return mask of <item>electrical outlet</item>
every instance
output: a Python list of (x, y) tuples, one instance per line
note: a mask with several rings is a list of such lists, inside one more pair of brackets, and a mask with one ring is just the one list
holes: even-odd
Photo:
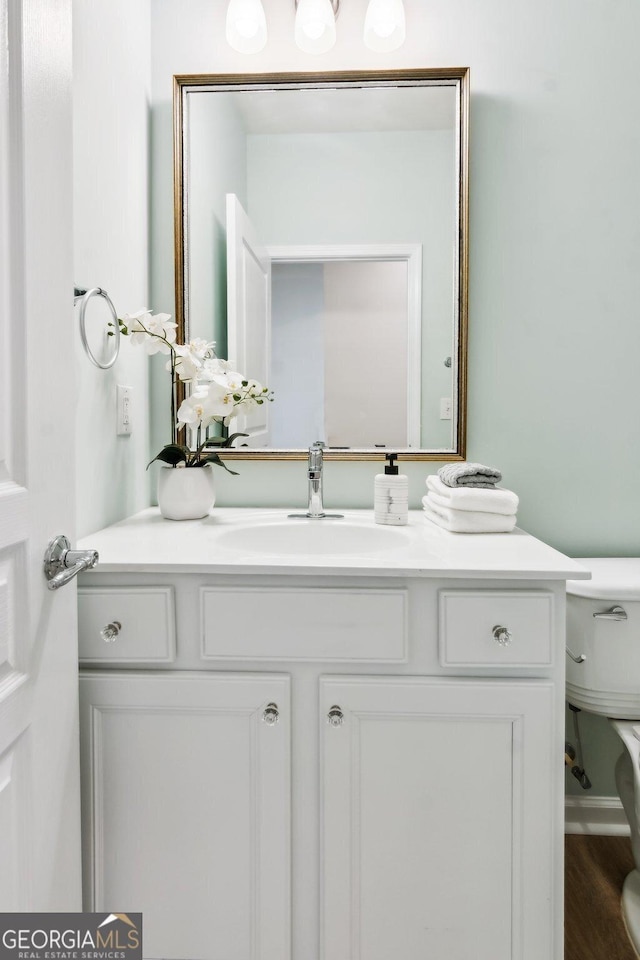
[(116, 389), (117, 397), (117, 435), (130, 435), (132, 431), (132, 398), (133, 388), (131, 387), (118, 384)]
[(442, 398), (440, 401), (440, 419), (445, 420), (450, 420), (452, 417), (452, 403), (451, 398)]

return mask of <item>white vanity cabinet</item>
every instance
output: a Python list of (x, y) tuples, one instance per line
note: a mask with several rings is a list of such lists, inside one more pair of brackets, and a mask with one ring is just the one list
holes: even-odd
[(288, 957), (290, 937), (290, 796), (289, 677), (242, 674), (116, 674), (84, 673), (80, 679), (85, 842), (84, 883), (87, 909), (143, 912), (144, 957), (217, 959)]
[(581, 575), (578, 565), (527, 536), (438, 538), (450, 556), (427, 567), (419, 550), (412, 560), (311, 564), (205, 561), (194, 555), (171, 570), (163, 561), (162, 537), (194, 539), (198, 526), (153, 523), (144, 558), (115, 527), (91, 538), (103, 556), (102, 567), (83, 576), (80, 591), (81, 716), (86, 910), (143, 911), (145, 957), (169, 960), (562, 960), (564, 579)]
[(430, 956), (444, 960), (509, 960), (554, 957), (552, 897), (554, 878), (552, 843), (556, 810), (549, 787), (549, 771), (557, 761), (552, 734), (553, 688), (545, 682), (446, 680), (407, 677), (329, 678), (320, 681), (323, 711), (340, 710), (340, 724), (322, 728), (322, 957), (382, 960), (397, 956), (413, 960)]

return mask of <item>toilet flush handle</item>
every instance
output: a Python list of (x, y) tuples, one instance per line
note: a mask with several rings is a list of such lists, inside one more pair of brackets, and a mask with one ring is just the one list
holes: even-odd
[(593, 613), (593, 619), (599, 619), (621, 621), (625, 621), (628, 619), (626, 611), (621, 606), (617, 605), (612, 607), (607, 611)]

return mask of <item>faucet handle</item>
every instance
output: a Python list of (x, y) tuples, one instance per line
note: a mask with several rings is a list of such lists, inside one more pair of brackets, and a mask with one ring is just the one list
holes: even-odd
[(309, 448), (309, 458), (308, 462), (310, 471), (317, 471), (321, 470), (323, 462), (323, 449), (325, 445), (322, 441), (315, 441)]

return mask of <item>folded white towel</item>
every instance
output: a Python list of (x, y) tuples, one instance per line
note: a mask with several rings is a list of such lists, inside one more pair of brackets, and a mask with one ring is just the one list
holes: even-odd
[(494, 514), (483, 512), (461, 511), (438, 507), (429, 502), (429, 497), (425, 497), (424, 516), (439, 526), (451, 532), (462, 533), (503, 533), (512, 531), (516, 523), (516, 515), (508, 515)]
[(446, 464), (438, 470), (438, 475), (445, 485), (452, 487), (466, 486), (477, 487), (489, 487), (494, 486), (501, 481), (502, 475), (499, 470), (479, 463), (471, 462)]
[(429, 475), (426, 479), (426, 483), (432, 502), (442, 507), (454, 508), (460, 510), (495, 513), (508, 515), (516, 513), (519, 503), (519, 498), (515, 493), (505, 488), (497, 487), (488, 488), (458, 487), (449, 487), (444, 484), (437, 475)]

